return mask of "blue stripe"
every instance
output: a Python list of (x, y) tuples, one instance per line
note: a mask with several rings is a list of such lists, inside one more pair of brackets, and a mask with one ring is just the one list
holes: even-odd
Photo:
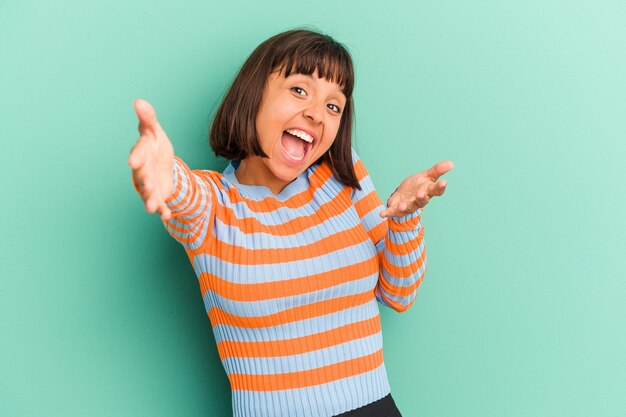
[(227, 374), (236, 373), (259, 375), (278, 374), (310, 370), (351, 360), (357, 357), (364, 356), (377, 352), (382, 346), (382, 333), (379, 332), (370, 336), (315, 351), (290, 356), (247, 358), (225, 358), (222, 363)]
[[(375, 248), (369, 239), (356, 245), (346, 247), (317, 257), (278, 264), (239, 265), (228, 262), (212, 255), (202, 254), (194, 256), (194, 270), (198, 276), (204, 272), (208, 272), (230, 282), (239, 284), (252, 282), (259, 283), (274, 282), (298, 278), (308, 275), (312, 275), (330, 271), (338, 268), (347, 266), (370, 259), (375, 255)], [(281, 275), (276, 274), (277, 266), (280, 266)], [(233, 271), (238, 271), (234, 275)]]
[[(303, 246), (315, 243), (328, 236), (331, 231), (333, 233), (342, 232), (337, 230), (337, 219), (332, 217), (318, 224), (312, 226), (300, 232), (284, 236), (279, 236), (264, 232), (245, 233), (236, 225), (225, 224), (218, 218), (215, 219), (215, 226), (213, 229), (213, 237), (222, 242), (231, 242), (237, 246), (248, 247), (262, 247), (263, 249), (290, 248), (294, 246), (293, 242), (297, 242), (297, 246)], [(350, 208), (343, 213), (342, 224), (346, 224), (344, 230), (352, 228), (359, 224), (360, 220), (354, 208)], [(295, 218), (309, 216), (300, 212), (300, 216), (292, 216)]]
[(260, 317), (277, 313), (297, 307), (335, 298), (359, 294), (373, 289), (377, 282), (378, 274), (377, 273), (355, 281), (351, 281), (320, 290), (292, 296), (286, 297), (266, 299), (257, 301), (236, 301), (225, 298), (210, 290), (206, 291), (203, 298), (207, 311), (213, 306), (217, 307), (226, 312), (241, 317)]
[(389, 394), (390, 389), (384, 364), (372, 371), (317, 386), (296, 389), (262, 392), (232, 390), (232, 398), (234, 417), (330, 417), (371, 403)]
[(270, 341), (304, 337), (311, 334), (327, 331), (336, 328), (339, 323), (345, 324), (365, 319), (371, 318), (379, 314), (379, 309), (377, 304), (372, 299), (370, 302), (321, 316), (274, 326), (270, 326), (262, 328), (242, 328), (223, 324), (219, 324), (212, 328), (217, 343), (226, 340), (232, 340), (228, 336), (237, 333), (237, 341), (247, 342), (252, 341)]
[[(169, 233), (186, 248), (195, 249), (201, 246), (207, 234), (210, 219), (208, 215), (200, 218), (195, 222), (184, 225), (181, 227), (185, 228), (185, 232), (178, 232), (173, 230), (171, 225), (166, 222), (165, 223), (166, 228)], [(202, 222), (200, 225), (201, 231), (194, 241), (187, 241), (197, 230), (195, 226), (198, 222)]]
[(398, 244), (402, 244), (408, 241), (416, 238), (421, 230), (422, 227), (421, 220), (417, 225), (415, 229), (410, 230), (406, 231), (394, 232), (389, 233), (392, 242)]
[[(383, 293), (388, 298), (395, 302), (405, 306), (409, 304), (417, 297), (418, 289), (417, 287), (409, 296), (405, 297), (394, 295), (389, 294), (388, 292), (381, 287), (379, 287), (379, 291)], [(387, 302), (385, 305), (390, 306)]]
[(363, 218), (361, 218), (363, 224), (366, 230), (369, 231), (375, 228), (381, 223), (385, 222), (387, 220), (379, 216), (379, 214), (383, 209), (384, 206), (380, 205), (371, 210), (369, 213), (365, 214)]
[(399, 277), (395, 276), (388, 272), (386, 268), (382, 268), (383, 275), (386, 280), (394, 285), (399, 286), (407, 286), (411, 285), (406, 283), (408, 282), (415, 281), (418, 277), (424, 273), (426, 267), (427, 261), (425, 258), (420, 268), (414, 273), (407, 277)]
[[(250, 209), (245, 200), (235, 203), (231, 202), (227, 190), (219, 190), (218, 196), (221, 205), (228, 207), (233, 210), (234, 215), (239, 219), (254, 218), (264, 225), (280, 225), (299, 217), (304, 216), (310, 216), (320, 209), (321, 206), (333, 200), (337, 195), (340, 190), (338, 187), (329, 187), (337, 182), (332, 178), (327, 180), (322, 187), (316, 189), (311, 200), (305, 205), (296, 209), (285, 207), (279, 207), (272, 211), (266, 212), (256, 212)], [(229, 182), (222, 178), (222, 182), (226, 188)], [(332, 192), (328, 193), (332, 188), (337, 188)]]
[[(396, 255), (386, 250), (385, 255), (386, 259), (392, 264), (399, 267), (407, 266), (412, 259), (407, 259), (407, 255)], [(425, 246), (423, 240), (418, 247), (412, 252), (416, 258), (414, 260), (420, 257)]]

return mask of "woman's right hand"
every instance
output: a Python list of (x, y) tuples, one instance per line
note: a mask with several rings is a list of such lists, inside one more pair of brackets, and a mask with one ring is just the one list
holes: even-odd
[(145, 205), (145, 209), (150, 213), (158, 212), (164, 222), (171, 218), (171, 212), (164, 201), (173, 193), (173, 171), (174, 157), (173, 146), (157, 120), (153, 107), (146, 100), (138, 99), (134, 103), (135, 111), (139, 119), (138, 129), (141, 137), (132, 148), (128, 159), (128, 163), (132, 170), (132, 178)]

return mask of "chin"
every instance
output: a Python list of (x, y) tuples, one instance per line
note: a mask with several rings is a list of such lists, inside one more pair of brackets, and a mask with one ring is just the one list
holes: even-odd
[(284, 170), (282, 175), (276, 175), (276, 177), (284, 181), (289, 182), (290, 182), (296, 179), (304, 170), (302, 170), (298, 169), (298, 170), (291, 169), (287, 172), (284, 172)]

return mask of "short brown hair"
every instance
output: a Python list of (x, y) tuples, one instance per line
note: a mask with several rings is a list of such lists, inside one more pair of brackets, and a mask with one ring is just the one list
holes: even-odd
[(212, 124), (209, 137), (211, 146), (216, 155), (233, 160), (242, 160), (251, 155), (267, 157), (257, 140), (256, 118), (262, 99), (265, 86), (270, 74), (278, 70), (287, 78), (292, 72), (311, 76), (317, 69), (319, 77), (339, 84), (346, 99), (337, 135), (331, 147), (314, 163), (327, 162), (335, 178), (346, 186), (361, 189), (353, 167), (351, 148), (351, 142), (353, 118), (353, 105), (352, 94), (354, 86), (354, 71), (351, 57), (345, 47), (329, 36), (309, 30), (298, 29), (284, 32), (273, 36), (262, 43), (255, 49), (244, 63), (219, 107)]

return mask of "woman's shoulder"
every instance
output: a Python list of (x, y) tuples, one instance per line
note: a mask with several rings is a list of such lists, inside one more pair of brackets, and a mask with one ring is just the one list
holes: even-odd
[(177, 156), (175, 156), (174, 159), (175, 165), (174, 169), (188, 173), (189, 179), (194, 183), (194, 179), (212, 187), (215, 190), (223, 187), (222, 182), (223, 173), (218, 170), (207, 168), (190, 168), (187, 163)]

